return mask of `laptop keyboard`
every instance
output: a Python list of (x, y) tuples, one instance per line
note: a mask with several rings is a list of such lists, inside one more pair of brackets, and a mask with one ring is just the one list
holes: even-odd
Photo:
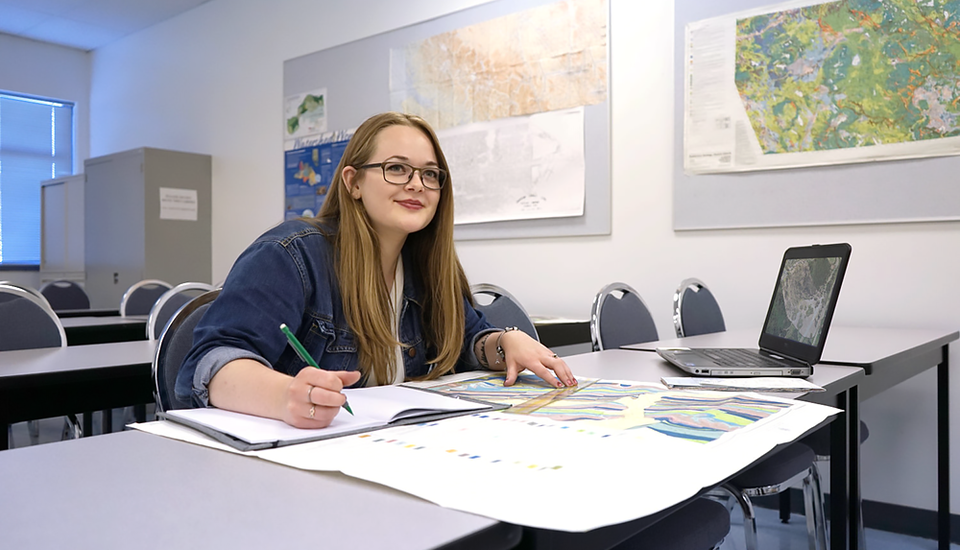
[(784, 363), (749, 350), (739, 349), (706, 348), (697, 350), (703, 355), (711, 359), (718, 364), (722, 366), (763, 367), (783, 367)]

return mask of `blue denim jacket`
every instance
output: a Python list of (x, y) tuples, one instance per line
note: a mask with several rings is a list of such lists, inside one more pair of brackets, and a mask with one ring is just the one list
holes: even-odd
[[(332, 243), (316, 226), (300, 219), (283, 223), (262, 235), (237, 259), (218, 297), (209, 308), (194, 331), (194, 345), (184, 360), (176, 381), (176, 398), (199, 406), (208, 406), (208, 383), (223, 365), (236, 359), (249, 358), (281, 372), (294, 375), (306, 365), (288, 345), (279, 325), (285, 322), (324, 370), (359, 370), (356, 338), (346, 321), (334, 265), (334, 249)], [(421, 291), (413, 275), (411, 263), (405, 255), (403, 299), (400, 322), (400, 341), (408, 346), (403, 353), (406, 378), (427, 374), (433, 366), (425, 361), (435, 355), (435, 350), (427, 348), (421, 325)], [(473, 350), (477, 338), (493, 329), (481, 313), (473, 308), (465, 298), (465, 339), (456, 371), (478, 369), (479, 365)]]

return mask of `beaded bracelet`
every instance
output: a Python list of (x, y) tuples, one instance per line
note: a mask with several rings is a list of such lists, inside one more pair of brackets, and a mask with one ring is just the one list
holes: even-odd
[(513, 331), (519, 330), (519, 328), (515, 326), (511, 327), (506, 327), (503, 332), (499, 334), (496, 344), (496, 351), (499, 357), (497, 361), (498, 366), (501, 362), (505, 363), (505, 353), (501, 345), (501, 340), (502, 336), (508, 332)]

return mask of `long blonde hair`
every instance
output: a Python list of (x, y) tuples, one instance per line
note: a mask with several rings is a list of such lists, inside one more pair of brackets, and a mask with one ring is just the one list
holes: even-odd
[(415, 278), (422, 293), (422, 324), (428, 348), (436, 351), (436, 356), (425, 360), (436, 365), (425, 378), (435, 378), (453, 370), (463, 346), (465, 328), (464, 299), (472, 301), (468, 282), (455, 250), (453, 235), (453, 206), (452, 183), (448, 165), (436, 135), (427, 122), (418, 116), (388, 111), (369, 118), (359, 127), (350, 141), (337, 168), (326, 199), (316, 219), (321, 226), (326, 222), (338, 228), (332, 237), (336, 253), (336, 271), (347, 321), (357, 338), (360, 370), (366, 377), (372, 372), (379, 384), (393, 379), (393, 373), (404, 366), (395, 364), (397, 341), (391, 329), (392, 308), (381, 265), (380, 242), (362, 202), (353, 198), (346, 189), (342, 177), (343, 169), (348, 166), (356, 168), (369, 161), (376, 149), (377, 137), (382, 130), (393, 125), (402, 125), (420, 130), (432, 143), (439, 167), (449, 172), (433, 218), (425, 228), (409, 235), (404, 246)]

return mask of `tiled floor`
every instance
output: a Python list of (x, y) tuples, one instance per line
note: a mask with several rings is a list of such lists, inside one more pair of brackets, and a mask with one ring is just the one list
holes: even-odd
[[(808, 545), (804, 516), (795, 514), (788, 524), (780, 523), (777, 510), (757, 507), (759, 545), (761, 550), (808, 550)], [(868, 528), (865, 535), (868, 550), (936, 550), (938, 543), (934, 540), (917, 538)], [(721, 550), (745, 550), (742, 519), (738, 509), (733, 514), (730, 532), (721, 546)], [(63, 422), (62, 418), (41, 419), (40, 443), (59, 441)], [(25, 446), (29, 440), (26, 423), (18, 423), (13, 426), (13, 438), (16, 446)], [(116, 410), (114, 416), (114, 429), (119, 430), (124, 424), (124, 411)], [(100, 415), (96, 413), (94, 423), (94, 433), (100, 433), (99, 420)], [(960, 545), (951, 545), (951, 550), (960, 550)], [(133, 421), (131, 416), (126, 422)]]

